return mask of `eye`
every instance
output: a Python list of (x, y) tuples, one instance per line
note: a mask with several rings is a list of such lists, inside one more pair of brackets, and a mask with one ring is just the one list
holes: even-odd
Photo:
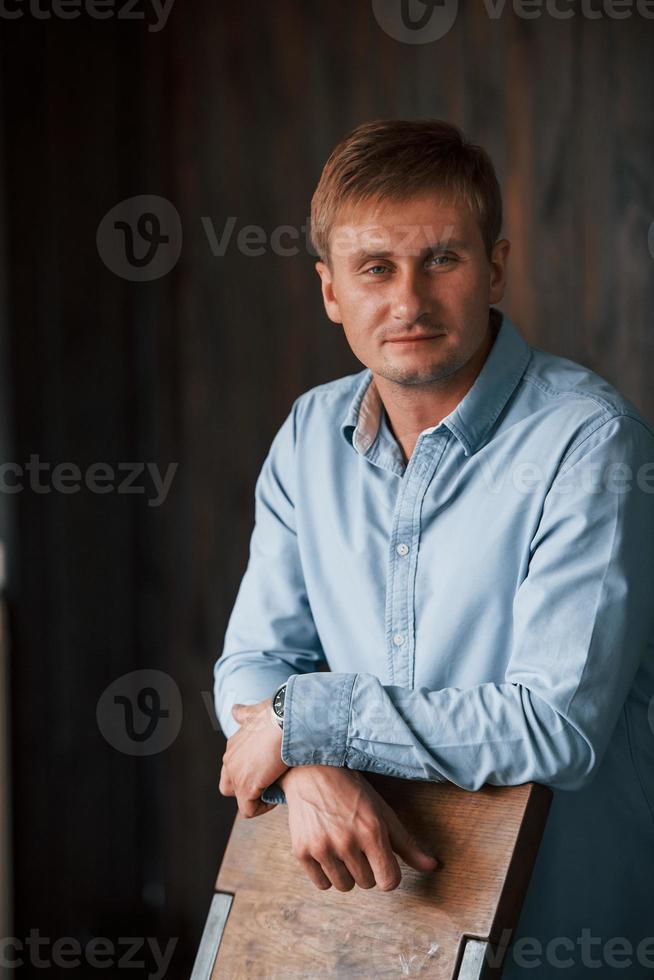
[[(365, 274), (370, 273), (376, 270), (388, 271), (387, 266), (377, 264), (364, 270)], [(373, 276), (371, 277), (375, 277), (377, 276)]]
[(452, 257), (447, 255), (439, 254), (433, 254), (427, 259), (428, 263), (433, 263), (438, 266), (443, 266), (450, 263), (454, 262), (456, 260)]

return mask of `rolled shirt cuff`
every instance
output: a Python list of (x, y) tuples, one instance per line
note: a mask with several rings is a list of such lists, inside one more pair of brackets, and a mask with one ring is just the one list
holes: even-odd
[(284, 709), (284, 723), (281, 748), (281, 759), (287, 766), (316, 765), (345, 766), (353, 689), (357, 673), (335, 673), (319, 671), (292, 675), (287, 680)]

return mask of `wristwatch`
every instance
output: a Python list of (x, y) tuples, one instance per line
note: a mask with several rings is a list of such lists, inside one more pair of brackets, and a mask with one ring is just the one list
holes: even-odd
[(281, 729), (283, 729), (285, 696), (286, 690), (286, 682), (282, 683), (273, 695), (271, 711), (274, 719)]

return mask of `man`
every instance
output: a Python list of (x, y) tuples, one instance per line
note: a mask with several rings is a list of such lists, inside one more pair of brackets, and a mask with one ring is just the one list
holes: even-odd
[(497, 306), (505, 290), (509, 242), (501, 238), (502, 198), (490, 158), (444, 121), (386, 121), (363, 124), (338, 145), (328, 160), (312, 202), (312, 232), (326, 313), (342, 330), (365, 370), (310, 390), (297, 399), (272, 444), (257, 481), (255, 521), (249, 559), (215, 670), (215, 709), (228, 740), (220, 780), (221, 793), (237, 796), (240, 812), (252, 817), (286, 801), (294, 853), (318, 888), (396, 888), (401, 876), (393, 851), (418, 870), (433, 874), (438, 865), (411, 838), (362, 774), (372, 771), (410, 779), (449, 780), (468, 790), (536, 781), (554, 789), (550, 816), (504, 976), (608, 976), (651, 977), (654, 972), (654, 923), (650, 888), (654, 875), (654, 504), (654, 433), (637, 409), (609, 383), (581, 365), (530, 346)]

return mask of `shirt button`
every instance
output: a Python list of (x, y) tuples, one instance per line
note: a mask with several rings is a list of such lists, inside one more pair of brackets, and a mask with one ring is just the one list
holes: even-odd
[(403, 633), (398, 633), (393, 636), (393, 641), (396, 646), (402, 646), (405, 641), (405, 637)]
[(404, 543), (401, 543), (396, 546), (396, 551), (399, 555), (403, 556), (407, 555), (410, 549), (408, 545)]

